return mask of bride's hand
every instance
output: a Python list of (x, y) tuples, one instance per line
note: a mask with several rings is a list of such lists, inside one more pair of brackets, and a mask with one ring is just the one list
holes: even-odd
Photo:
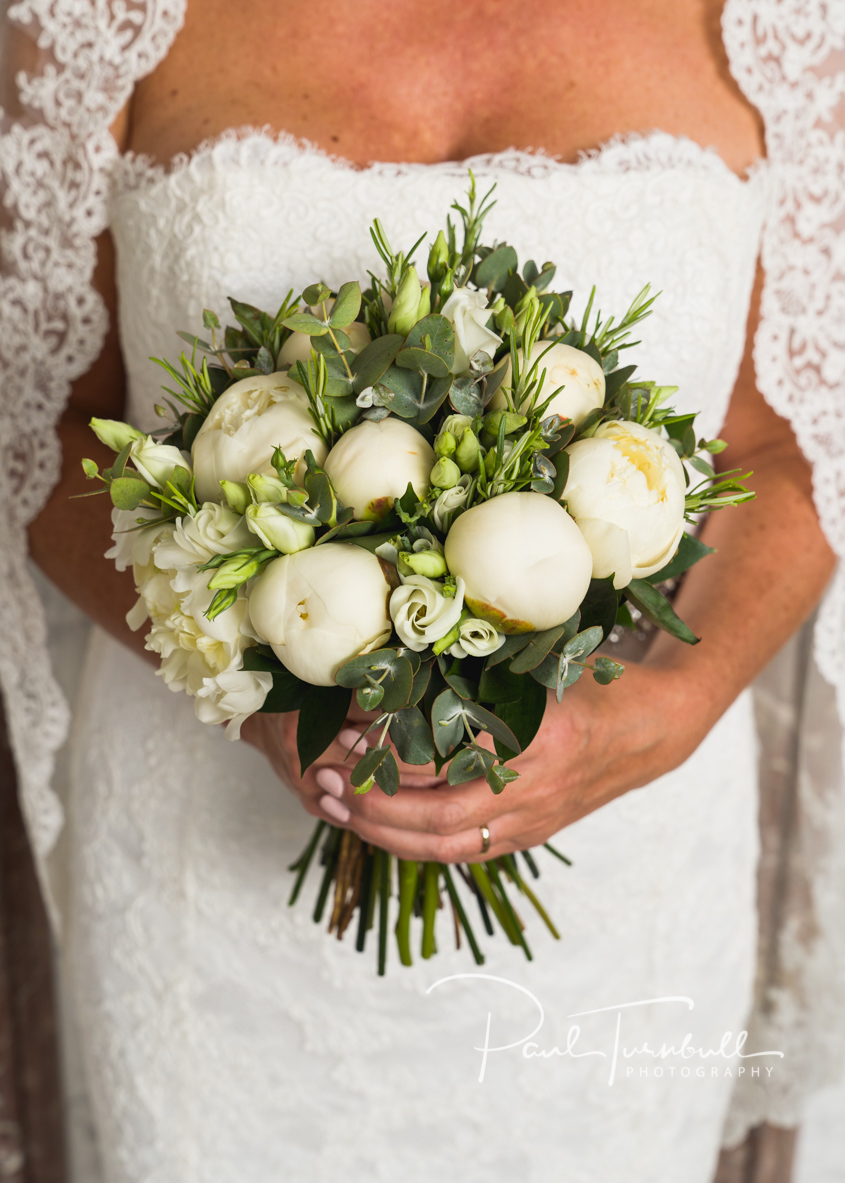
[[(309, 793), (308, 811), (351, 828), (363, 838), (403, 858), (449, 862), (478, 860), (481, 856), (480, 826), (486, 823), (492, 836), (487, 858), (539, 845), (559, 830), (631, 789), (646, 784), (683, 762), (697, 748), (712, 721), (694, 700), (688, 679), (671, 671), (629, 664), (622, 679), (607, 688), (585, 677), (557, 704), (551, 696), (542, 727), (527, 753), (511, 762), (521, 777), (495, 796), (483, 779), (452, 788), (434, 776), (433, 769), (404, 769), (399, 794), (389, 799), (376, 786), (364, 795), (355, 795), (348, 780), (352, 761), (344, 762), (345, 749), (327, 753), (318, 769), (307, 772), (302, 792)], [(330, 790), (319, 799), (312, 793), (311, 786)]]

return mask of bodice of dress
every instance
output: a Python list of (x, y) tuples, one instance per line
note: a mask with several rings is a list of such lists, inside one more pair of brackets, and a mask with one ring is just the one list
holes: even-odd
[(618, 318), (646, 282), (661, 294), (652, 316), (636, 331), (642, 342), (630, 353), (641, 377), (680, 387), (676, 403), (685, 410), (702, 412), (701, 431), (716, 435), (723, 420), (744, 346), (746, 321), (764, 211), (765, 169), (760, 166), (743, 182), (712, 151), (662, 132), (615, 141), (571, 166), (537, 154), (508, 151), (457, 164), (377, 164), (361, 170), (289, 137), (248, 130), (208, 144), (165, 171), (138, 157), (124, 159), (117, 173), (110, 225), (116, 242), (121, 337), (129, 381), (128, 419), (147, 431), (158, 425), (153, 404), (161, 400), (160, 372), (149, 356), (176, 357), (183, 347), (175, 331), (201, 332), (203, 308), (213, 308), (226, 323), (229, 295), (274, 312), (291, 287), (296, 293), (319, 278), (334, 288), (350, 278), (364, 279), (379, 262), (369, 234), (372, 218), (379, 217), (394, 248), (408, 249), (421, 233), (442, 227), (452, 202), (464, 195), (471, 167), (482, 192), (495, 182), (497, 203), (485, 223), (485, 241), (507, 240), (516, 247), (520, 260), (556, 261), (555, 289), (573, 289), (572, 313), (578, 318), (595, 283), (597, 308)]

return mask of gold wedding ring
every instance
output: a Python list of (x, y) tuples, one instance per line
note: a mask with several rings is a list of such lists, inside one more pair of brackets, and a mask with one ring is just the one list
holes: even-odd
[(480, 829), (481, 833), (482, 841), (481, 853), (486, 854), (490, 846), (490, 832), (487, 825), (481, 825)]

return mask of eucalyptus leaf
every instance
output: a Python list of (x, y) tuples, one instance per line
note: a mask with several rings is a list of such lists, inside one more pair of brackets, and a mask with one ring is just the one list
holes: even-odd
[(518, 258), (515, 250), (511, 245), (503, 244), (492, 251), (480, 262), (476, 266), (473, 277), (475, 284), (482, 289), (488, 289), (499, 292), (505, 284), (510, 274), (516, 271), (518, 266)]
[(457, 413), (467, 415), (474, 418), (482, 413), (482, 401), (480, 392), (477, 385), (470, 379), (466, 377), (453, 378), (449, 395), (451, 405)]
[(697, 644), (700, 640), (678, 616), (667, 599), (650, 583), (643, 579), (633, 580), (624, 590), (625, 596), (645, 617), (660, 628), (688, 644)]
[(569, 661), (580, 661), (591, 653), (602, 643), (603, 637), (602, 629), (597, 626), (592, 626), (577, 634), (564, 645), (563, 654)]
[(493, 667), (498, 665), (523, 649), (529, 644), (534, 634), (530, 633), (507, 635), (503, 643), (498, 650), (488, 656), (486, 664), (488, 670)]
[(418, 348), (406, 348), (400, 350), (396, 356), (396, 364), (400, 367), (413, 370), (438, 378), (446, 377), (449, 372), (449, 366), (443, 359), (433, 352)]
[(359, 284), (354, 280), (343, 284), (339, 290), (329, 318), (330, 323), (333, 329), (344, 329), (353, 323), (357, 318), (361, 305), (361, 292)]
[(404, 338), (396, 333), (375, 338), (359, 353), (352, 363), (352, 368), (354, 376), (353, 387), (357, 395), (368, 387), (376, 384), (391, 364), (404, 343)]
[(456, 342), (454, 327), (447, 318), (439, 314), (433, 313), (424, 317), (413, 327), (406, 340), (406, 347), (410, 349), (419, 349), (435, 355), (446, 364), (446, 373), (454, 362)]
[(431, 729), (418, 706), (410, 706), (392, 714), (388, 733), (395, 746), (400, 759), (406, 764), (423, 765), (434, 760), (435, 750)]
[[(511, 673), (518, 675), (526, 673), (540, 664), (560, 639), (567, 636), (567, 622), (556, 627), (533, 634), (529, 642), (514, 659), (509, 666)], [(569, 636), (574, 635), (572, 631)]]
[(303, 333), (311, 337), (317, 337), (325, 335), (328, 330), (327, 326), (316, 317), (309, 313), (294, 313), (282, 322), (283, 326), (297, 332)]
[(434, 742), (438, 753), (445, 758), (460, 743), (465, 734), (463, 708), (463, 701), (450, 687), (438, 695), (431, 707), (431, 725)]
[(419, 410), (416, 419), (418, 424), (428, 423), (434, 416), (450, 393), (453, 380), (451, 374), (428, 382), (421, 398)]
[(496, 758), (494, 754), (473, 745), (464, 748), (457, 753), (449, 763), (447, 776), (449, 784), (453, 786), (484, 777), (495, 762)]
[(513, 769), (509, 768), (502, 764), (496, 764), (487, 771), (486, 778), (488, 784), (495, 794), (501, 793), (507, 784), (519, 779), (519, 774)]
[(616, 662), (608, 657), (601, 656), (595, 659), (594, 665), (593, 676), (596, 682), (603, 685), (609, 684), (620, 677), (624, 671), (624, 666), (620, 663)]
[(111, 499), (115, 507), (122, 510), (134, 510), (146, 499), (151, 492), (150, 486), (139, 477), (122, 476), (111, 481), (109, 488)]

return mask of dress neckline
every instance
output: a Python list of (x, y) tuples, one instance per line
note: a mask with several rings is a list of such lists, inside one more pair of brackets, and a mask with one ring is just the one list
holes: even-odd
[(742, 176), (732, 170), (714, 147), (706, 147), (686, 136), (660, 131), (622, 133), (594, 148), (580, 152), (576, 161), (564, 161), (542, 149), (508, 149), (474, 155), (459, 161), (417, 162), (373, 161), (363, 166), (286, 131), (277, 132), (268, 126), (245, 126), (229, 129), (207, 139), (188, 152), (178, 154), (166, 163), (158, 163), (149, 155), (129, 151), (118, 158), (114, 175), (115, 193), (148, 188), (190, 172), (202, 174), (218, 167), (276, 166), (302, 161), (323, 169), (370, 176), (399, 177), (418, 173), (465, 177), (468, 170), (490, 174), (513, 174), (533, 178), (580, 173), (612, 174), (653, 170), (694, 170), (732, 182), (744, 189), (765, 170), (766, 158), (755, 160)]

